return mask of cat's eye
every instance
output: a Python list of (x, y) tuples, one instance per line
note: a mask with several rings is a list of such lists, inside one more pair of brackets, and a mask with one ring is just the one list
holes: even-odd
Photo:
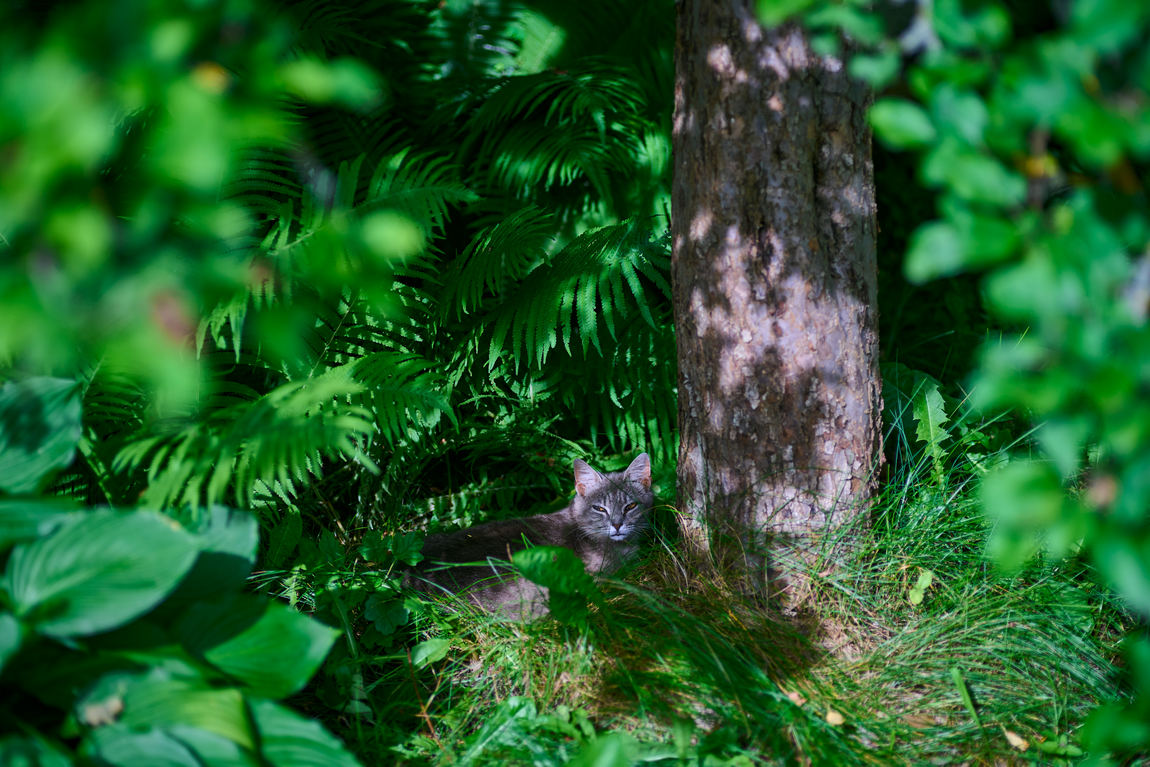
[(636, 508), (638, 504), (633, 502), (624, 507), (623, 511), (628, 512)]
[(598, 505), (592, 505), (592, 510), (598, 513), (604, 514), (608, 513), (607, 512), (606, 508)]

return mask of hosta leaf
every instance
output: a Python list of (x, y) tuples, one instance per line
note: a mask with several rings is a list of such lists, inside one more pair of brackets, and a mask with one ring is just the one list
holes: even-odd
[(242, 594), (234, 594), (214, 602), (202, 602), (190, 607), (176, 628), (185, 647), (201, 655), (218, 668), (244, 684), (255, 694), (272, 698), (286, 697), (302, 688), (325, 658), (338, 632), (280, 603)]
[(0, 671), (2, 671), (8, 660), (19, 649), (22, 642), (22, 627), (18, 620), (9, 612), (0, 612)]
[(115, 767), (200, 767), (201, 763), (186, 746), (160, 730), (138, 732), (119, 725), (96, 728), (85, 740), (81, 751), (93, 761)]
[(84, 513), (65, 499), (10, 499), (0, 501), (0, 552), (17, 543), (34, 540), (44, 537), (60, 526), (81, 517)]
[(198, 536), (200, 553), (194, 565), (173, 596), (184, 599), (199, 599), (233, 591), (242, 587), (255, 561), (259, 533), (257, 520), (252, 514), (219, 506), (212, 506), (202, 511), (199, 519), (190, 526), (190, 531)]
[(114, 628), (147, 612), (167, 596), (185, 575), (199, 553), (196, 540), (171, 520), (154, 512), (123, 513), (100, 509), (38, 541), (14, 547), (8, 564), (7, 585), (15, 614), (44, 634), (59, 637), (89, 635)]
[(73, 761), (39, 737), (21, 737), (9, 736), (0, 738), (0, 764), (16, 766), (39, 767), (72, 767)]
[(340, 741), (325, 730), (319, 723), (301, 716), (270, 701), (254, 701), (251, 705), (251, 712), (261, 736), (261, 752), (266, 762), (275, 767), (358, 767), (359, 763)]
[(245, 712), (244, 697), (238, 689), (217, 687), (201, 679), (177, 677), (161, 669), (155, 668), (145, 674), (108, 673), (100, 679), (76, 706), (76, 716), (81, 723), (99, 729), (112, 723), (140, 731), (150, 728), (187, 726), (213, 733), (248, 749), (255, 749), (257, 741)]
[(31, 378), (27, 380), (0, 385), (0, 491), (12, 494), (32, 494), (43, 488), (54, 472), (69, 465), (81, 435), (81, 407), (79, 387), (75, 381), (51, 378)]

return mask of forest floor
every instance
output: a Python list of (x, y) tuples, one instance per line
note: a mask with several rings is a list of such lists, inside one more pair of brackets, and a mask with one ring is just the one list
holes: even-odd
[(1119, 697), (1115, 660), (1117, 644), (1128, 626), (1125, 615), (1081, 561), (1034, 563), (1019, 573), (1000, 573), (985, 558), (987, 527), (970, 482), (914, 482), (888, 489), (865, 524), (835, 542), (836, 566), (816, 559), (806, 568), (811, 588), (794, 616), (783, 618), (737, 590), (717, 573), (689, 565), (672, 542), (661, 541), (634, 570), (603, 585), (603, 598), (581, 625), (565, 625), (550, 617), (527, 624), (502, 622), (464, 610), (429, 609), (417, 620), (417, 640), (434, 640), (444, 651), (434, 663), (395, 655), (367, 682), (376, 710), (375, 724), (357, 718), (332, 725), (367, 764), (580, 764), (610, 767), (642, 763), (722, 765), (778, 764), (871, 765), (1069, 763), (1082, 754), (1075, 735), (1096, 704)]

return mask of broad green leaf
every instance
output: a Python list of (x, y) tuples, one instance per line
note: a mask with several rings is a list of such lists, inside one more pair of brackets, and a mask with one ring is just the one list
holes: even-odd
[(920, 226), (911, 237), (904, 267), (907, 279), (915, 284), (960, 272), (966, 265), (961, 238), (956, 228), (949, 223), (939, 222), (932, 222)]
[(966, 146), (955, 138), (945, 138), (928, 154), (921, 165), (922, 178), (931, 186), (942, 186), (960, 198), (969, 202), (1002, 207), (1009, 207), (1021, 204), (1026, 196), (1026, 181), (1020, 174), (1008, 168), (996, 158)]
[(933, 142), (937, 135), (935, 128), (926, 112), (917, 104), (903, 99), (887, 98), (875, 103), (869, 111), (868, 118), (877, 136), (886, 144), (897, 149), (917, 148), (926, 146)]
[(218, 668), (247, 686), (254, 694), (271, 698), (281, 698), (296, 692), (305, 685), (325, 658), (338, 632), (281, 603), (245, 594), (232, 594), (213, 602), (201, 602), (191, 606), (177, 625), (177, 633), (186, 648), (202, 656)]
[(0, 385), (0, 492), (12, 494), (32, 494), (45, 487), (54, 472), (70, 464), (81, 435), (81, 409), (79, 385), (73, 380), (49, 378), (32, 378), (17, 382), (10, 382)]
[(1055, 468), (1049, 464), (1035, 461), (1015, 460), (1004, 467), (990, 473), (983, 480), (980, 494), (984, 508), (993, 526), (987, 545), (989, 556), (1007, 571), (1019, 568), (1035, 554), (1043, 550), (1056, 557), (1064, 556), (1078, 544), (1086, 530), (1086, 518), (1080, 505), (1065, 496)]
[(110, 630), (145, 613), (166, 597), (186, 574), (199, 552), (195, 539), (169, 519), (153, 512), (119, 512), (99, 509), (37, 541), (13, 548), (7, 570), (7, 584), (15, 614), (40, 632), (55, 637), (82, 636)]
[(983, 100), (973, 91), (960, 90), (952, 85), (944, 84), (932, 92), (930, 102), (935, 124), (941, 126), (947, 133), (958, 136), (967, 143), (976, 146), (981, 145), (989, 120), (989, 111)]
[(1123, 599), (1131, 610), (1145, 619), (1150, 617), (1150, 538), (1144, 534), (1140, 537), (1133, 535), (1123, 535), (1111, 532), (1095, 542), (1094, 558), (1096, 565), (1106, 579)]
[(411, 663), (419, 669), (443, 659), (447, 654), (450, 648), (450, 640), (443, 638), (434, 638), (417, 644), (411, 651)]
[(66, 523), (82, 517), (85, 513), (67, 499), (0, 499), (0, 551), (4, 551), (16, 543), (34, 540), (45, 536)]
[(0, 612), (0, 672), (2, 672), (7, 662), (19, 649), (23, 640), (23, 628), (20, 622), (9, 612)]
[(569, 767), (631, 767), (636, 763), (638, 755), (638, 744), (632, 736), (622, 732), (611, 732), (595, 738), (584, 746), (572, 760), (567, 763)]
[(364, 617), (384, 636), (388, 636), (407, 623), (410, 613), (403, 601), (395, 598), (394, 594), (371, 594), (365, 600)]
[(1071, 33), (1077, 41), (1105, 52), (1117, 52), (1134, 40), (1142, 30), (1150, 10), (1145, 3), (1128, 0), (1078, 0), (1071, 5)]
[(257, 741), (245, 712), (244, 697), (238, 689), (219, 687), (201, 679), (178, 677), (160, 669), (155, 668), (145, 673), (110, 673), (100, 679), (76, 705), (76, 718), (83, 724), (98, 728), (112, 722), (136, 730), (177, 726), (188, 726), (211, 732), (249, 749), (254, 749)]
[(880, 89), (888, 83), (898, 74), (901, 63), (901, 59), (897, 47), (891, 46), (876, 55), (869, 55), (857, 54), (851, 57), (848, 66), (849, 73), (854, 77), (864, 81), (873, 88)]
[(25, 737), (13, 736), (0, 737), (0, 765), (7, 767), (72, 767), (73, 761), (56, 747), (36, 736)]
[(188, 526), (188, 531), (198, 537), (200, 553), (194, 565), (174, 594), (172, 598), (194, 600), (234, 591), (243, 587), (255, 561), (259, 532), (257, 519), (251, 513), (214, 505), (201, 511), (197, 520)]
[(214, 767), (261, 767), (254, 752), (231, 740), (206, 730), (182, 725), (172, 725), (165, 728), (166, 733), (184, 745), (198, 757), (203, 765)]
[(584, 564), (571, 550), (562, 547), (538, 546), (524, 549), (514, 553), (511, 562), (523, 576), (535, 583), (546, 588), (563, 593), (591, 594), (596, 591), (594, 581), (586, 571)]
[(252, 701), (250, 709), (261, 738), (261, 754), (272, 767), (357, 767), (360, 763), (343, 745), (340, 741), (325, 730), (318, 722), (303, 717), (270, 701)]
[(95, 728), (85, 739), (81, 747), (81, 753), (100, 764), (111, 765), (115, 767), (202, 767), (201, 763), (185, 745), (161, 730), (134, 731), (122, 725), (117, 724)]

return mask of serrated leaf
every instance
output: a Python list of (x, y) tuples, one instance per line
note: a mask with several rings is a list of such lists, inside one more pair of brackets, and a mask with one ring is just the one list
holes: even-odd
[(152, 512), (121, 513), (104, 509), (90, 514), (38, 541), (14, 547), (8, 565), (7, 580), (14, 613), (40, 632), (54, 637), (82, 636), (112, 629), (142, 615), (164, 599), (187, 573), (199, 552), (196, 540), (168, 518)]
[(912, 412), (916, 425), (915, 436), (927, 445), (931, 453), (936, 455), (941, 453), (941, 443), (950, 435), (944, 426), (949, 420), (945, 410), (945, 404), (937, 383), (929, 381), (924, 381), (914, 399)]

